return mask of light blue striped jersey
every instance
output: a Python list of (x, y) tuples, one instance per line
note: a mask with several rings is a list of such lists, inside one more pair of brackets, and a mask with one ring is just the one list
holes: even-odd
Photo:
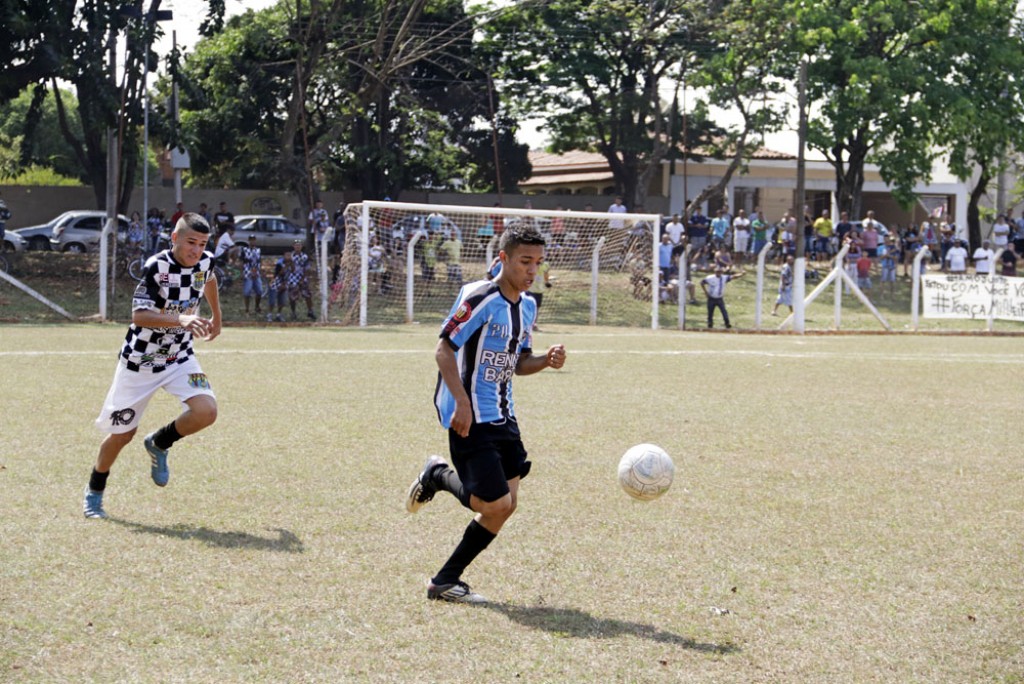
[[(485, 280), (465, 284), (442, 327), (440, 336), (455, 350), (462, 383), (471, 399), (474, 423), (502, 422), (507, 419), (515, 419), (511, 382), (521, 353), (531, 351), (533, 326), (537, 313), (536, 301), (527, 293), (523, 293), (518, 302), (512, 303), (502, 295), (497, 283)], [(439, 374), (434, 399), (440, 423), (449, 429), (456, 402)]]

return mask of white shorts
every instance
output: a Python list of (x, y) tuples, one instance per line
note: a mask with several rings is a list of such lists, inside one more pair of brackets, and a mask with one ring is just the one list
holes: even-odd
[(162, 388), (180, 400), (184, 406), (186, 400), (199, 395), (215, 396), (212, 389), (195, 356), (191, 356), (184, 363), (176, 364), (161, 372), (131, 371), (120, 361), (117, 365), (112, 384), (100, 413), (95, 422), (96, 427), (101, 431), (114, 434), (126, 433), (137, 428), (149, 402), (158, 389)]
[(734, 234), (734, 251), (738, 253), (746, 253), (749, 245), (749, 233), (745, 231), (736, 231)]

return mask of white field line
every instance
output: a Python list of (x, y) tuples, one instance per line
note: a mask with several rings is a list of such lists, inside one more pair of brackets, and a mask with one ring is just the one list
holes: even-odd
[[(835, 352), (742, 350), (575, 350), (569, 347), (569, 356), (603, 355), (703, 357), (743, 357), (773, 359), (859, 360), (881, 362), (911, 362), (934, 363), (936, 359), (930, 355), (918, 353)], [(433, 354), (433, 348), (415, 349), (244, 349), (205, 348), (201, 346), (197, 350), (199, 357), (217, 355), (300, 356), (347, 356), (400, 354), (405, 355)], [(962, 363), (1024, 365), (1024, 354), (1005, 355), (969, 353), (943, 353), (941, 357), (944, 362), (956, 361)], [(116, 351), (78, 351), (0, 350), (0, 358), (68, 357), (115, 357)]]

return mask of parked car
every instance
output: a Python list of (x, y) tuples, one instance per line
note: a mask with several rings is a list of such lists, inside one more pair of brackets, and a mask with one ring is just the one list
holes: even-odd
[(244, 243), (248, 244), (253, 236), (257, 239), (257, 243), (264, 254), (283, 253), (291, 249), (295, 239), (304, 240), (306, 236), (306, 229), (281, 216), (267, 215), (240, 215), (235, 217), (235, 231), (234, 240), (236, 244)]
[[(106, 212), (95, 210), (82, 210), (68, 212), (54, 225), (50, 243), (52, 249), (60, 252), (83, 253), (97, 250), (100, 243), (101, 229), (106, 221)], [(119, 214), (118, 221), (117, 235), (126, 235), (129, 223), (128, 217)]]
[[(875, 224), (880, 236), (884, 238), (889, 232), (886, 226), (876, 219)], [(855, 230), (861, 233), (864, 229), (862, 220), (856, 220), (850, 222)]]
[(26, 240), (19, 234), (13, 231), (5, 231), (2, 247), (2, 252), (22, 252), (26, 250), (27, 246)]
[(7, 232), (16, 232), (24, 239), (28, 250), (37, 251), (51, 251), (50, 239), (52, 236), (54, 226), (74, 212), (64, 212), (46, 223), (22, 228)]

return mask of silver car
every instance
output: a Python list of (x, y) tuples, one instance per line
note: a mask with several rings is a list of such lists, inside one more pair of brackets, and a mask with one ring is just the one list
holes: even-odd
[(291, 250), (295, 240), (306, 240), (306, 229), (281, 216), (267, 215), (240, 215), (235, 217), (235, 229), (234, 240), (235, 244), (250, 243), (255, 236), (257, 244), (265, 254), (282, 253)]
[(21, 235), (14, 231), (6, 230), (3, 238), (2, 251), (10, 253), (13, 252), (24, 252), (27, 248), (27, 242)]
[[(98, 250), (100, 242), (101, 230), (106, 220), (106, 212), (97, 210), (68, 211), (57, 219), (53, 227), (50, 242), (51, 248), (56, 251), (76, 253), (84, 253)], [(117, 232), (118, 236), (127, 234), (129, 223), (127, 216), (119, 215)]]

